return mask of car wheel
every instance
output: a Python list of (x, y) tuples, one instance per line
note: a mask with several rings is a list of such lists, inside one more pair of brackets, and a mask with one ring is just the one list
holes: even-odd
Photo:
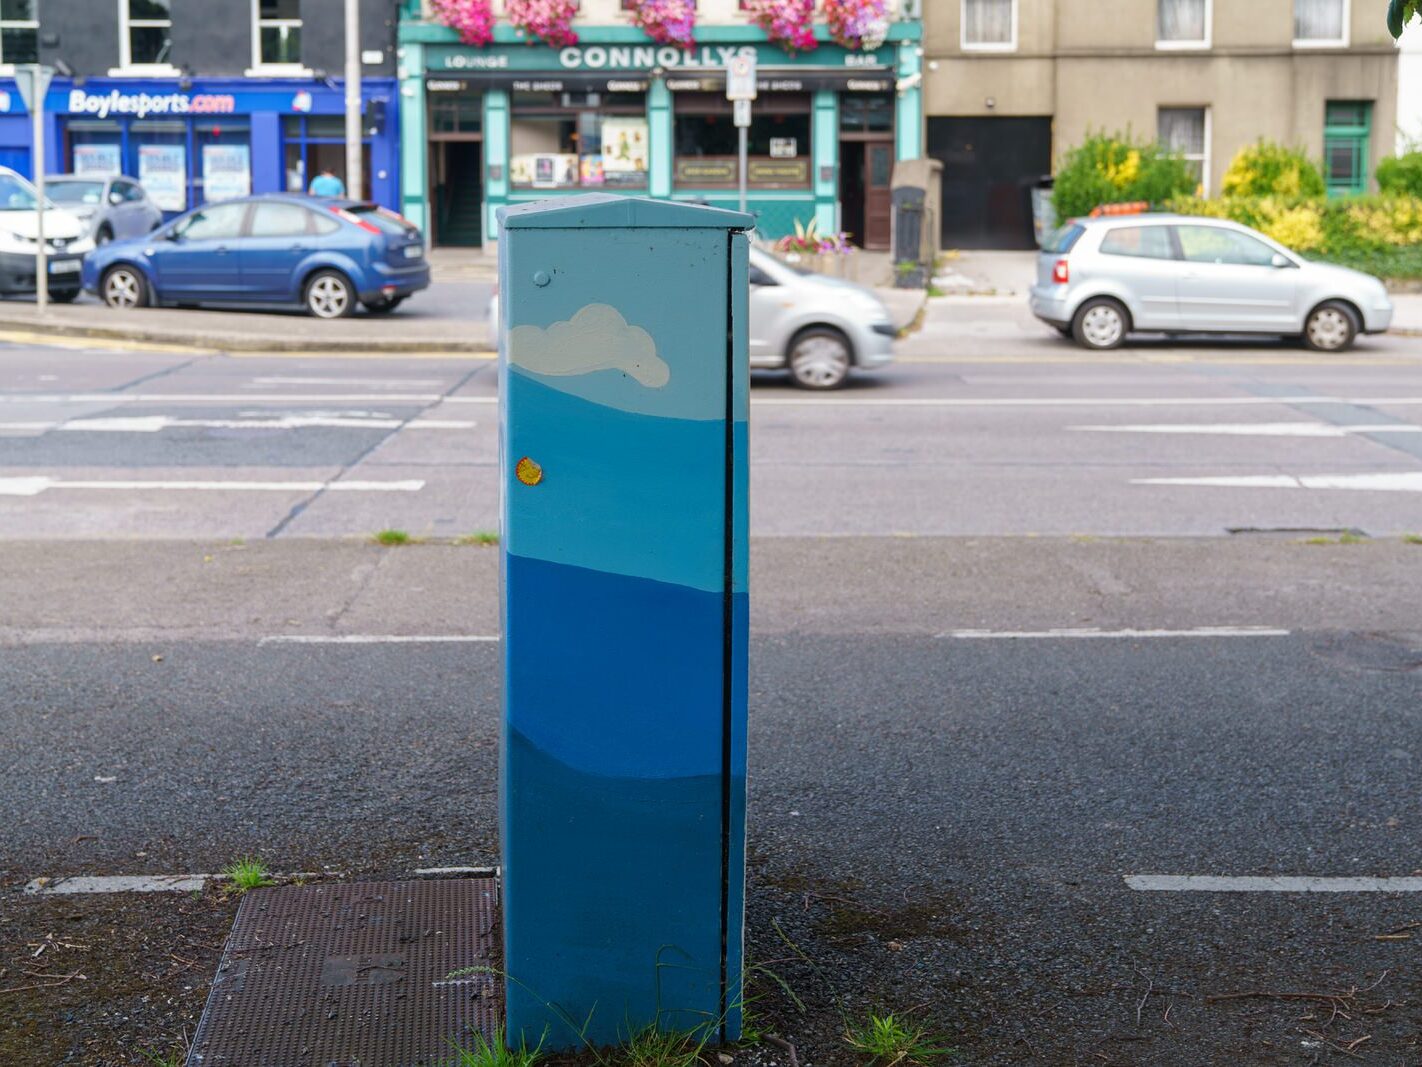
[(368, 312), (375, 314), (384, 314), (392, 312), (398, 308), (405, 298), (402, 295), (384, 300), (367, 302), (363, 305)]
[(356, 296), (349, 280), (340, 271), (324, 270), (318, 272), (309, 279), (306, 286), (304, 300), (308, 313), (320, 319), (334, 319), (351, 315), (357, 302)]
[(1079, 345), (1091, 349), (1101, 351), (1117, 348), (1123, 343), (1129, 330), (1129, 316), (1125, 308), (1118, 301), (1108, 298), (1096, 298), (1087, 301), (1078, 311), (1072, 322), (1072, 335)]
[(114, 235), (111, 229), (106, 224), (98, 230), (95, 236), (95, 244), (98, 246), (106, 245), (113, 240)]
[(828, 390), (840, 387), (846, 381), (852, 362), (852, 350), (846, 337), (837, 330), (826, 327), (808, 329), (796, 336), (791, 345), (787, 362), (794, 384), (805, 389)]
[(121, 309), (133, 308), (146, 306), (148, 302), (148, 286), (142, 273), (135, 268), (127, 266), (117, 266), (104, 273), (100, 288), (101, 297), (108, 306)]
[(1313, 310), (1306, 320), (1303, 339), (1306, 346), (1316, 351), (1331, 352), (1341, 352), (1352, 346), (1360, 327), (1356, 313), (1346, 304), (1336, 301), (1330, 301), (1322, 304)]

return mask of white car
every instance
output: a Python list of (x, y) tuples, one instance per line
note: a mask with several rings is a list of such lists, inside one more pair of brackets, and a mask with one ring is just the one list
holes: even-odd
[(1029, 305), (1036, 316), (1087, 348), (1106, 351), (1122, 344), (1130, 332), (1265, 334), (1299, 337), (1314, 350), (1337, 352), (1349, 348), (1359, 333), (1383, 333), (1390, 325), (1394, 309), (1383, 284), (1371, 275), (1339, 266), (1310, 261), (1252, 229), (1221, 219), (1143, 213), (1075, 220), (1062, 227), (1041, 251)]
[[(36, 293), (36, 240), (39, 224), (36, 192), (31, 182), (12, 170), (0, 166), (0, 295)], [(82, 262), (85, 254), (95, 248), (86, 225), (72, 214), (49, 204), (44, 213), (49, 297), (60, 302), (72, 301), (80, 292)]]

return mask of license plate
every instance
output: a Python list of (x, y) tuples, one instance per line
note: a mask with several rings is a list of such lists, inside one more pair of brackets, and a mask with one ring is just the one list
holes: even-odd
[(406, 259), (416, 259), (420, 258), (423, 252), (423, 246), (420, 244), (406, 246), (403, 251)]
[(64, 261), (50, 262), (48, 268), (50, 274), (66, 274), (78, 272), (81, 266), (80, 262), (76, 260), (68, 260)]

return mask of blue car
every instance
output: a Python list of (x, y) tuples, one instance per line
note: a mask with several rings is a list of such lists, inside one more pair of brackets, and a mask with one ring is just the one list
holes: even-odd
[(115, 309), (166, 305), (237, 304), (301, 307), (317, 318), (332, 319), (351, 314), (358, 303), (375, 314), (393, 311), (407, 296), (428, 286), (430, 278), (422, 233), (410, 222), (370, 202), (286, 194), (274, 194), (217, 202), (190, 211), (145, 236), (107, 243), (84, 258), (82, 286)]

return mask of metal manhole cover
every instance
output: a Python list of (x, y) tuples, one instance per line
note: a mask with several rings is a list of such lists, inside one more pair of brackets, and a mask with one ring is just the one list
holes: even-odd
[(454, 1061), (456, 1043), (469, 1047), (474, 1030), (490, 1038), (502, 1015), (502, 984), (492, 972), (451, 976), (455, 971), (495, 966), (499, 920), (498, 883), (494, 878), (282, 887), (248, 892), (243, 898), (187, 1062), (188, 1067), (431, 1067)]

